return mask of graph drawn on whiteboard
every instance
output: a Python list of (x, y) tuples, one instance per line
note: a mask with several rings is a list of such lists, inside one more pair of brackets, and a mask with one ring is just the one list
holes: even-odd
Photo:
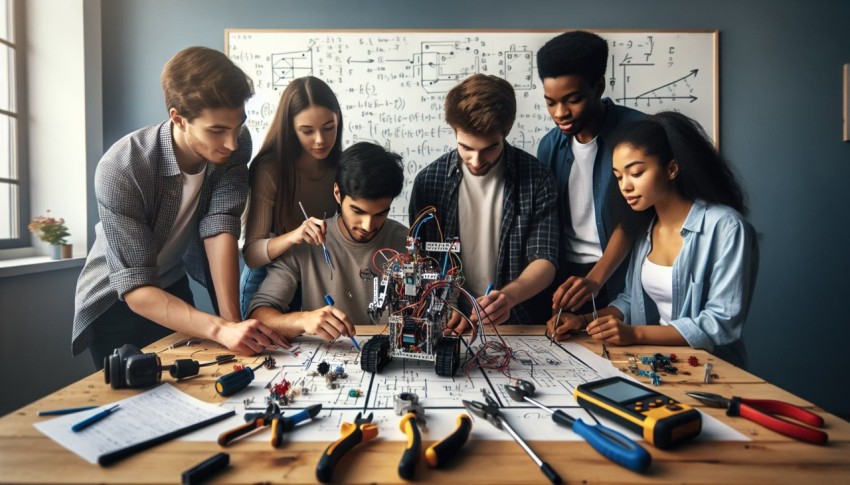
[[(415, 174), (432, 161), (456, 146), (453, 130), (444, 122), (445, 94), (461, 80), (475, 73), (496, 75), (510, 82), (517, 96), (517, 116), (507, 142), (534, 155), (542, 137), (554, 127), (545, 104), (536, 62), (537, 50), (558, 32), (525, 32), (325, 31), (319, 32), (227, 30), (226, 35), (227, 55), (255, 80), (256, 95), (247, 103), (248, 126), (252, 133), (255, 150), (260, 147), (284, 89), (294, 79), (312, 74), (328, 83), (338, 97), (344, 117), (344, 147), (359, 141), (371, 141), (402, 155), (405, 165), (405, 187), (391, 208), (391, 217), (408, 224), (408, 200)], [(601, 32), (610, 47), (604, 95), (616, 103), (649, 113), (673, 109), (695, 118), (712, 138), (717, 140), (717, 32)]]
[(284, 88), (293, 80), (302, 77), (312, 75), (313, 70), (312, 61), (312, 49), (305, 50), (272, 54), (271, 58), (272, 82), (273, 87), (278, 88)]

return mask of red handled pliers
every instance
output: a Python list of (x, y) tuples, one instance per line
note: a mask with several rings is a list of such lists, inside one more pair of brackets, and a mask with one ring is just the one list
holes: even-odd
[(701, 392), (689, 392), (685, 393), (711, 407), (725, 408), (727, 416), (741, 416), (776, 432), (801, 441), (816, 444), (825, 444), (828, 440), (827, 433), (814, 429), (783, 419), (777, 416), (787, 417), (820, 429), (824, 426), (823, 418), (807, 410), (786, 402), (771, 400), (759, 400), (736, 397), (728, 399), (716, 394)]

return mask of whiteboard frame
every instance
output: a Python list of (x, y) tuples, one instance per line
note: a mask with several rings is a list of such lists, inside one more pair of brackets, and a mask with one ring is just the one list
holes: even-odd
[[(713, 108), (713, 129), (715, 146), (718, 150), (720, 145), (719, 80), (719, 29), (655, 29), (651, 30), (637, 29), (476, 29), (472, 30), (468, 29), (262, 29), (240, 28), (226, 28), (224, 32), (224, 53), (229, 56), (230, 47), (229, 38), (231, 33), (308, 33), (312, 34), (341, 33), (365, 33), (376, 34), (399, 33), (470, 33), (474, 32), (489, 33), (550, 33), (554, 36), (568, 31), (583, 30), (599, 34), (612, 33), (642, 33), (651, 34), (655, 33), (674, 34), (680, 33), (684, 34), (695, 33), (712, 34), (713, 48), (713, 67), (714, 71), (713, 86), (714, 103)], [(850, 140), (850, 128), (845, 129), (845, 141)]]

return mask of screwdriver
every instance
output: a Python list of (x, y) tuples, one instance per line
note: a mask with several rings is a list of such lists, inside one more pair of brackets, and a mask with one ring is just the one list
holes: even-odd
[(222, 376), (217, 379), (215, 383), (215, 390), (222, 396), (230, 396), (240, 391), (248, 386), (254, 380), (254, 372), (265, 365), (270, 361), (267, 356), (260, 364), (253, 368), (249, 367), (245, 367), (241, 369)]
[[(330, 270), (331, 275), (331, 279), (333, 279), (333, 266), (331, 261), (329, 252), (325, 244), (326, 243), (321, 243), (323, 250), (324, 258), (326, 263)], [(298, 203), (300, 207), (306, 221), (309, 221), (309, 216), (300, 200)]]

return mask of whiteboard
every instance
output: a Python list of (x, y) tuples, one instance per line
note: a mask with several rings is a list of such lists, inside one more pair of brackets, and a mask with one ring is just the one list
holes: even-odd
[[(455, 146), (453, 130), (444, 122), (443, 105), (445, 94), (456, 84), (473, 73), (494, 74), (511, 82), (517, 94), (517, 118), (507, 141), (535, 156), (539, 141), (554, 125), (547, 112), (536, 67), (536, 52), (545, 42), (562, 31), (315, 31), (226, 29), (225, 34), (226, 54), (254, 80), (256, 93), (246, 106), (255, 154), (263, 140), (284, 88), (295, 78), (312, 75), (327, 81), (340, 101), (344, 122), (344, 148), (358, 141), (371, 141), (403, 156), (406, 168), (404, 190), (391, 209), (391, 217), (408, 225), (408, 199), (416, 172)], [(697, 120), (716, 143), (718, 130), (718, 88), (717, 31), (690, 31), (620, 32), (596, 31), (610, 44), (605, 95), (618, 103), (649, 113), (675, 109)]]

